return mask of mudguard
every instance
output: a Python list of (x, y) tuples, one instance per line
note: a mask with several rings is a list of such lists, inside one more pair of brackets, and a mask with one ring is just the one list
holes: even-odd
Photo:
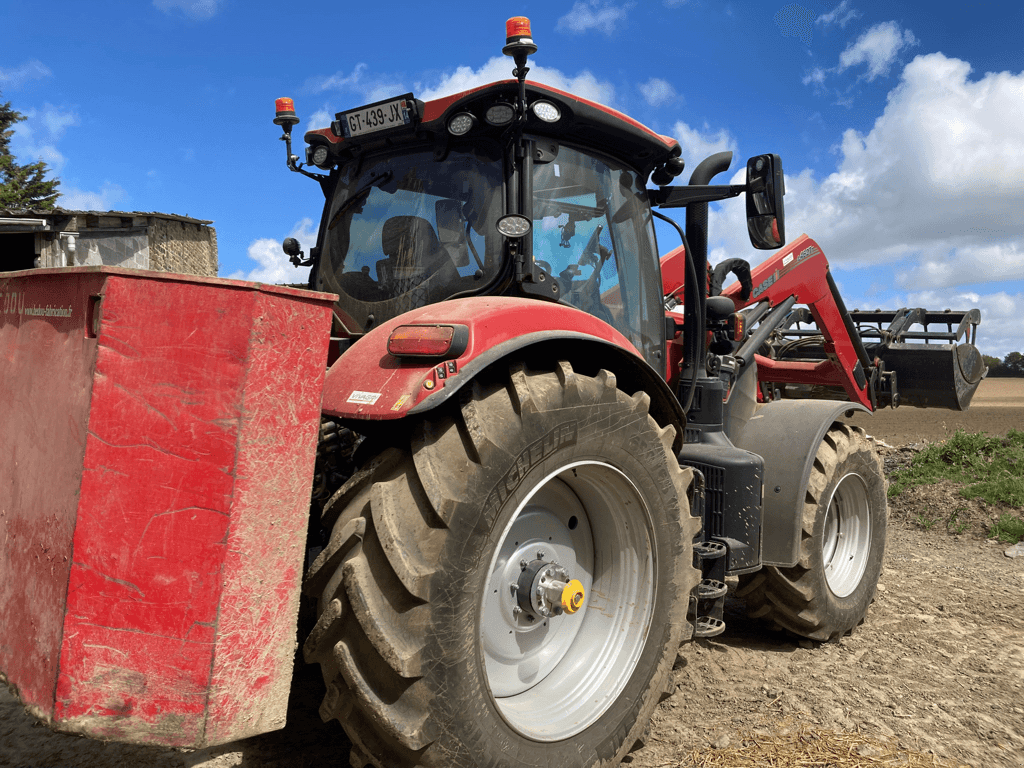
[(818, 447), (831, 425), (847, 411), (858, 410), (868, 412), (867, 408), (855, 403), (817, 400), (782, 400), (769, 403), (758, 409), (738, 435), (729, 435), (736, 446), (764, 457), (764, 484), (762, 546), (762, 565), (792, 567), (798, 560), (804, 495)]
[[(323, 396), (323, 412), (340, 418), (370, 421), (393, 420), (426, 412), (442, 404), (485, 367), (519, 351), (541, 344), (552, 344), (571, 361), (583, 359), (615, 372), (623, 390), (632, 393), (643, 388), (651, 397), (651, 413), (659, 423), (685, 423), (680, 405), (661, 375), (645, 362), (628, 339), (601, 319), (570, 306), (528, 299), (505, 297), (474, 297), (443, 302), (414, 310), (380, 325), (355, 342), (328, 371)], [(400, 359), (388, 353), (387, 344), (392, 331), (403, 325), (461, 325), (469, 329), (465, 350), (453, 359)]]

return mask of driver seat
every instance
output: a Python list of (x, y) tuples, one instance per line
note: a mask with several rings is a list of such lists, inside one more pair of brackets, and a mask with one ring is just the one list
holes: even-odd
[(417, 285), (447, 266), (458, 275), (446, 250), (440, 243), (433, 227), (428, 220), (417, 216), (401, 215), (387, 219), (382, 228), (382, 249), (386, 258), (376, 263), (378, 280), (384, 285)]

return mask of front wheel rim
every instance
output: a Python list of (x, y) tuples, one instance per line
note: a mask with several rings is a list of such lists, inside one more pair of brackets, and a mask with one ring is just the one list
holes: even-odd
[(826, 583), (836, 597), (843, 598), (853, 593), (861, 582), (867, 567), (871, 546), (871, 511), (868, 491), (865, 481), (857, 473), (850, 473), (841, 478), (833, 490), (826, 513), (822, 543), (822, 553)]
[[(480, 615), (479, 638), (488, 689), (501, 716), (515, 731), (538, 742), (566, 740), (588, 728), (612, 706), (632, 676), (646, 642), (652, 619), (657, 590), (651, 514), (637, 487), (619, 470), (604, 461), (582, 461), (563, 467), (544, 478), (514, 512), (502, 535), (490, 564)], [(583, 584), (587, 598), (578, 612), (530, 622), (523, 612), (513, 615), (516, 596), (510, 586), (524, 561), (535, 559), (539, 552), (542, 560), (557, 562)]]

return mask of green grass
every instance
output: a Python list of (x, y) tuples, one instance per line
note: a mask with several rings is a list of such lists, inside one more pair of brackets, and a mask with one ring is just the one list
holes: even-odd
[(989, 537), (994, 538), (1002, 542), (1013, 544), (1024, 540), (1024, 521), (1008, 514), (1003, 514), (990, 530)]
[(1024, 506), (1024, 432), (1011, 429), (1005, 437), (991, 437), (983, 433), (975, 434), (959, 430), (943, 443), (936, 443), (915, 455), (909, 467), (895, 471), (890, 479), (889, 496), (895, 496), (913, 486), (934, 483), (944, 478), (964, 486), (960, 492), (967, 499), (981, 498), (987, 503), (995, 505)]

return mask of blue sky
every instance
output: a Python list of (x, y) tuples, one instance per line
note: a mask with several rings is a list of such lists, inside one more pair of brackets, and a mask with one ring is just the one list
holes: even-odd
[[(291, 234), (311, 246), (323, 201), (317, 185), (286, 170), (280, 132), (272, 123), (274, 98), (291, 95), (303, 120), (297, 131), (326, 125), (332, 113), (411, 90), (426, 99), (510, 76), (511, 61), (501, 55), (506, 17), (529, 15), (538, 49), (530, 76), (613, 106), (681, 142), (689, 170), (709, 153), (730, 148), (738, 153), (725, 182), (753, 155), (772, 151), (782, 156), (787, 179), (787, 235), (807, 232), (821, 243), (849, 307), (982, 308), (981, 351), (1001, 357), (1024, 344), (1024, 4), (994, 2), (975, 9), (963, 3), (808, 0), (798, 4), (697, 0), (482, 3), (408, 2), (294, 5), (247, 0), (139, 0), (132, 2), (52, 2), (0, 4), (0, 93), (26, 116), (11, 144), (20, 160), (43, 159), (61, 176), (64, 207), (166, 212), (213, 220), (219, 236), (220, 275), (289, 283), (304, 279), (280, 251), (280, 241)], [(710, 225), (712, 262), (736, 255), (757, 264), (766, 255), (748, 246), (740, 198), (713, 209)], [(658, 231), (663, 251), (676, 245), (672, 232)]]

